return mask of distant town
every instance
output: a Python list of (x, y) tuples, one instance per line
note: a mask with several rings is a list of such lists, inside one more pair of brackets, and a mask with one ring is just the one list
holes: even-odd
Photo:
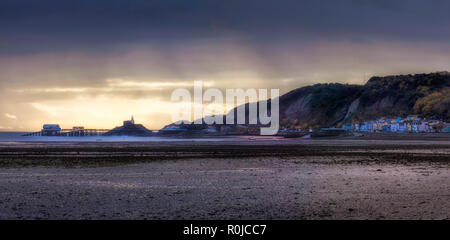
[[(259, 135), (259, 126), (255, 125), (224, 125), (188, 124), (184, 123), (180, 124), (173, 123), (159, 130), (149, 130), (141, 124), (136, 124), (133, 116), (130, 120), (124, 121), (122, 126), (111, 129), (90, 129), (83, 126), (74, 126), (69, 129), (62, 129), (59, 124), (44, 124), (41, 131), (24, 134), (24, 136), (71, 136), (75, 137), (88, 136), (156, 136), (160, 135), (167, 136), (212, 136), (235, 135)], [(446, 133), (450, 133), (450, 123), (440, 120), (433, 120), (422, 118), (416, 115), (411, 115), (405, 118), (382, 118), (375, 120), (360, 122), (355, 122), (351, 124), (345, 124), (340, 127), (330, 128), (310, 129), (294, 128), (280, 128), (278, 135), (286, 137), (301, 137), (309, 134), (314, 137), (343, 135), (351, 133)]]
[(344, 125), (341, 127), (345, 130), (357, 132), (367, 132), (400, 133), (437, 133), (441, 132), (450, 133), (450, 123), (447, 123), (441, 120), (432, 120), (421, 118), (416, 115), (411, 115), (403, 119), (400, 117), (392, 119), (393, 118), (383, 118), (376, 120), (369, 121), (365, 121), (361, 123), (356, 123), (348, 125)]

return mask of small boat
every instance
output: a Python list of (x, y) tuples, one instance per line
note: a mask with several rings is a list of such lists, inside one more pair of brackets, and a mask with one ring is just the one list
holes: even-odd
[(333, 137), (346, 136), (350, 135), (350, 131), (344, 129), (338, 128), (322, 128), (322, 129), (312, 134), (311, 137), (315, 138), (322, 137)]
[(281, 135), (285, 138), (298, 138), (303, 137), (307, 135), (307, 133), (303, 132), (286, 132)]

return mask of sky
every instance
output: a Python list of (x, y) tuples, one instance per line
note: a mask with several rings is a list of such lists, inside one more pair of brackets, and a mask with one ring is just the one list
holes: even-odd
[(83, 126), (90, 128), (113, 128), (134, 115), (136, 121), (151, 129), (158, 129), (171, 122), (170, 114), (177, 104), (169, 100), (172, 92), (176, 88), (192, 88), (194, 80), (202, 80), (207, 86), (221, 89), (232, 88), (277, 88), (282, 93), (310, 84), (336, 82), (340, 83), (363, 84), (372, 76), (399, 74), (409, 74), (450, 70), (450, 0), (311, 0), (126, 0), (39, 0), (0, 0), (0, 131), (37, 131), (46, 123), (59, 123), (62, 127)]

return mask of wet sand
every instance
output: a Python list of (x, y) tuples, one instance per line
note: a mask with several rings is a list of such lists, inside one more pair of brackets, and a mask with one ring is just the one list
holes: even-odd
[(245, 138), (227, 142), (135, 143), (4, 143), (0, 145), (0, 219), (450, 219), (450, 141), (416, 140), (406, 141), (390, 140), (308, 140), (300, 139), (290, 140), (267, 138), (251, 141)]

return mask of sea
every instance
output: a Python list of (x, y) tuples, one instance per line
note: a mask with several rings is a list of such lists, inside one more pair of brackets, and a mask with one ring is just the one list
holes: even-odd
[(89, 136), (79, 137), (57, 136), (22, 136), (28, 132), (0, 132), (0, 142), (173, 142), (194, 141), (198, 142), (211, 141), (226, 141), (231, 139), (229, 138), (188, 138), (166, 137), (143, 137), (121, 136)]

